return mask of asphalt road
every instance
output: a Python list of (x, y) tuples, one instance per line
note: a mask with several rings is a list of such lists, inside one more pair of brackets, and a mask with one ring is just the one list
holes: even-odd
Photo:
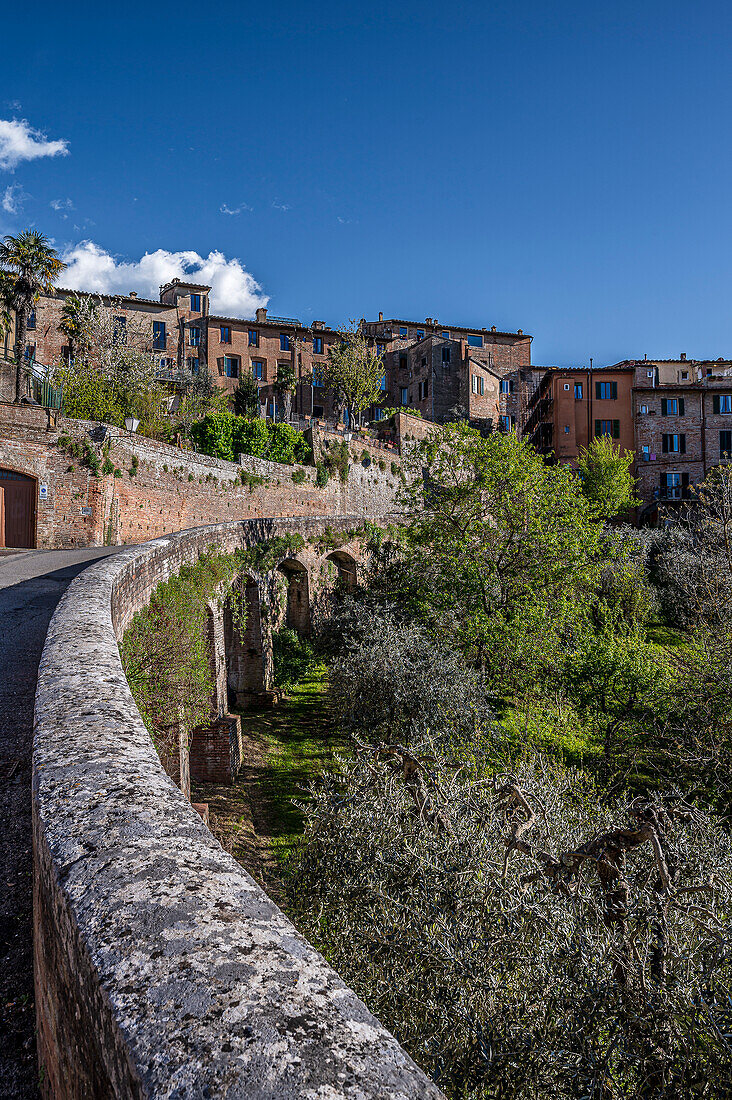
[(38, 1097), (32, 963), (32, 851), (31, 828), (31, 765), (34, 698), (38, 666), (47, 629), (55, 607), (70, 581), (90, 563), (117, 551), (118, 547), (59, 551), (2, 552), (0, 559), (0, 1100), (27, 1100)]

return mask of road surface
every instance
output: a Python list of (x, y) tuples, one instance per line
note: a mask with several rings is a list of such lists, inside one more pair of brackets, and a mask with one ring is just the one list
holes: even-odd
[(0, 559), (0, 1089), (1, 1100), (29, 1100), (38, 1096), (38, 1072), (35, 1053), (32, 957), (32, 851), (31, 828), (31, 768), (33, 709), (37, 672), (47, 628), (56, 605), (71, 580), (88, 565), (120, 548), (96, 548), (61, 551), (2, 552)]

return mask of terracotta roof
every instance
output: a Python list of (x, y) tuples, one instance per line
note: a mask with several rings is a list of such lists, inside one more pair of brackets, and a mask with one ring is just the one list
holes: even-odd
[[(484, 328), (475, 328), (438, 322), (436, 325), (433, 321), (429, 326), (423, 321), (419, 322), (411, 320), (387, 318), (382, 321), (365, 321), (369, 325), (395, 325), (411, 327), (423, 331), (428, 335), (438, 334), (442, 331), (464, 332), (477, 335), (498, 336), (513, 336), (522, 339), (534, 339), (530, 335), (524, 332), (510, 332)], [(426, 332), (429, 328), (432, 332)]]

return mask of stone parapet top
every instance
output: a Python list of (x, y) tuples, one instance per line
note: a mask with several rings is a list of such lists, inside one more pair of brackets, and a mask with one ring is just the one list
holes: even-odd
[(250, 1100), (368, 1100), (377, 1098), (437, 1100), (442, 1094), (245, 871), (219, 845), (196, 812), (164, 772), (124, 677), (116, 636), (158, 583), (206, 550), (231, 551), (267, 535), (359, 526), (358, 518), (324, 518), (225, 523), (167, 536), (123, 551), (85, 570), (70, 586), (53, 616), (41, 661), (36, 699), (34, 758), (34, 854), (36, 885), (36, 978), (39, 1045), (44, 1093), (55, 1097), (238, 1098)]

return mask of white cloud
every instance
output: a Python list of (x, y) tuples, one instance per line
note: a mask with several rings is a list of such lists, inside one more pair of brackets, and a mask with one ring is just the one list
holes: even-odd
[(30, 196), (25, 192), (20, 184), (14, 184), (8, 186), (5, 190), (0, 205), (4, 212), (13, 215), (17, 215), (21, 212), (23, 204)]
[(243, 212), (252, 212), (253, 208), (245, 203), (241, 203), (237, 208), (229, 208), (226, 203), (222, 203), (219, 209), (222, 214), (231, 215), (237, 215)]
[(274, 200), (272, 203), (272, 207), (277, 210), (284, 212), (290, 211), (291, 207), (289, 204), (279, 202), (279, 200)]
[(53, 199), (49, 204), (52, 209), (58, 212), (72, 210), (74, 209), (74, 204), (70, 198), (64, 199)]
[(128, 262), (119, 260), (92, 241), (86, 240), (66, 250), (63, 257), (68, 266), (62, 277), (63, 285), (71, 289), (102, 293), (127, 293), (134, 289), (147, 298), (158, 299), (160, 285), (176, 277), (211, 286), (211, 306), (214, 311), (229, 315), (251, 316), (256, 308), (266, 305), (269, 300), (251, 274), (247, 272), (238, 258), (227, 259), (222, 252), (215, 251), (204, 257), (194, 251), (171, 252), (161, 249), (143, 255), (140, 260)]
[(26, 120), (0, 120), (0, 169), (13, 170), (19, 163), (45, 157), (63, 156), (68, 155), (68, 142), (64, 139), (48, 141), (45, 134), (31, 127)]

